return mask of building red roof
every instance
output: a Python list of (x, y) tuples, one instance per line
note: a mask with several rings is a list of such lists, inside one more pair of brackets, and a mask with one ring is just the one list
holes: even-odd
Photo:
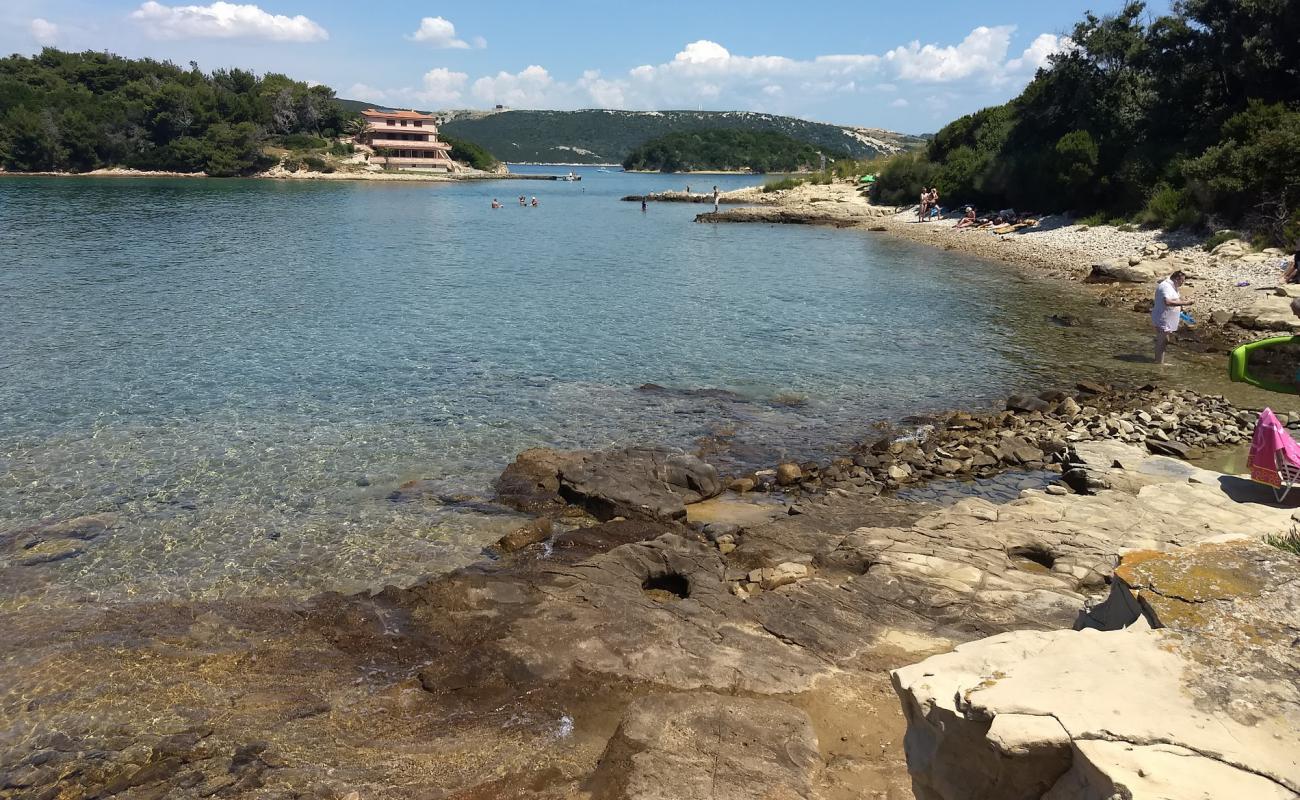
[(368, 109), (361, 112), (364, 117), (371, 118), (411, 119), (417, 120), (434, 121), (436, 118), (432, 115), (407, 110), (393, 111), (381, 111), (373, 109)]

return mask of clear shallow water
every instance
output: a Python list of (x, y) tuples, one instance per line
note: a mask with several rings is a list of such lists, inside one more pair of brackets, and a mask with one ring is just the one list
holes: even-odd
[[(1053, 329), (1045, 316), (1061, 304), (1048, 290), (981, 261), (865, 233), (798, 226), (695, 225), (702, 205), (618, 203), (621, 195), (684, 186), (683, 176), (605, 174), (584, 168), (582, 183), (521, 182), (405, 184), (195, 180), (7, 179), (0, 186), (0, 531), (101, 511), (120, 514), (118, 527), (66, 560), (26, 568), (0, 553), (0, 605), (82, 598), (304, 593), (398, 583), (469, 560), (511, 520), (461, 512), (430, 500), (396, 503), (386, 497), (400, 482), (424, 477), (437, 491), (481, 493), (512, 455), (529, 446), (588, 447), (655, 442), (690, 447), (702, 436), (723, 438), (723, 463), (764, 463), (783, 456), (808, 457), (867, 434), (870, 423), (935, 408), (974, 405), (1085, 370), (1111, 325), (1103, 319), (1086, 329)], [(707, 176), (695, 188), (748, 186), (753, 178)], [(646, 382), (678, 390), (723, 389), (725, 396), (637, 391)], [(521, 193), (539, 196), (541, 207), (524, 209), (510, 201)]]

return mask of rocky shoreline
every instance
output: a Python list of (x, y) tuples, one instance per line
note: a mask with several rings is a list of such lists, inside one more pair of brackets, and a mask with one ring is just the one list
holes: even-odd
[[(527, 450), (499, 478), (496, 501), (535, 516), (499, 543), (492, 560), (411, 586), (355, 596), (325, 595), (303, 605), (247, 600), (84, 607), (35, 621), (8, 614), (0, 707), (11, 726), (0, 746), (0, 798), (79, 797), (562, 798), (953, 798), (1146, 796), (1199, 797), (1171, 790), (1184, 775), (1213, 786), (1249, 786), (1260, 797), (1292, 797), (1300, 788), (1300, 697), (1292, 676), (1300, 659), (1288, 642), (1300, 596), (1300, 558), (1260, 541), (1290, 531), (1293, 513), (1250, 485), (1168, 457), (1247, 440), (1255, 414), (1216, 397), (1150, 387), (1120, 390), (1088, 384), (1012, 398), (996, 413), (953, 412), (915, 420), (834, 458), (726, 476), (695, 455), (651, 449), (582, 453)], [(1049, 477), (1003, 504), (980, 497), (978, 480), (945, 507), (901, 500), (898, 492), (930, 481), (1033, 473)], [(1159, 630), (1070, 631), (1120, 585), (1120, 574), (1158, 614)], [(0, 546), (32, 553), (82, 535), (111, 535), (111, 520), (71, 521), (5, 535)], [(1034, 677), (1062, 666), (1087, 669), (1091, 717)]]
[(1273, 334), (1300, 332), (1300, 321), (1289, 311), (1290, 300), (1299, 293), (1293, 287), (1279, 286), (1286, 254), (1278, 250), (1253, 251), (1245, 242), (1230, 239), (1206, 253), (1202, 239), (1180, 232), (1132, 229), (1107, 225), (1090, 227), (1060, 216), (1039, 217), (1037, 225), (999, 234), (989, 229), (954, 229), (959, 213), (951, 213), (938, 221), (918, 223), (915, 209), (870, 205), (855, 185), (843, 183), (806, 185), (771, 193), (752, 188), (725, 193), (723, 203), (746, 206), (697, 216), (697, 223), (729, 223), (816, 224), (868, 230), (995, 260), (1042, 275), (1088, 284), (1102, 304), (1148, 313), (1155, 282), (1177, 268), (1190, 275), (1184, 295), (1196, 300), (1197, 332), (1227, 346)]

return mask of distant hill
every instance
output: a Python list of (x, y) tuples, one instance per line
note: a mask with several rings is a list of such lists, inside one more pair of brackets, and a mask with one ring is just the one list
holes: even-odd
[(680, 111), (644, 112), (597, 110), (562, 111), (453, 112), (442, 128), (449, 136), (476, 143), (502, 161), (550, 163), (621, 163), (632, 151), (649, 141), (671, 133), (717, 129), (780, 133), (830, 152), (841, 152), (860, 159), (922, 147), (925, 139), (881, 130), (812, 122), (790, 117), (748, 112), (714, 112)]
[(676, 172), (718, 170), (750, 170), (754, 172), (791, 172), (820, 168), (823, 162), (845, 157), (843, 152), (830, 151), (773, 131), (756, 131), (732, 129), (707, 129), (672, 133), (654, 139), (637, 148), (622, 162), (625, 169)]

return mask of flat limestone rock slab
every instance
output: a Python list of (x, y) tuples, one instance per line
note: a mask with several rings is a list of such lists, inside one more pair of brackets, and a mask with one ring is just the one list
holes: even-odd
[(1192, 800), (1221, 800), (1227, 798), (1239, 798), (1253, 800), (1295, 800), (1296, 794), (1266, 778), (1199, 755), (1185, 748), (1163, 744), (1142, 746), (1121, 742), (1094, 740), (1077, 742), (1071, 771), (1061, 778), (1041, 800), (1077, 800), (1081, 798), (1118, 796), (1139, 800), (1162, 800), (1169, 798)]
[[(1196, 665), (1177, 649), (1182, 636), (1169, 630), (1132, 628), (1122, 631), (1016, 631), (959, 646), (956, 650), (895, 671), (892, 675), (909, 723), (905, 746), (919, 799), (1020, 797), (1007, 786), (1053, 785), (1067, 773), (1041, 758), (1012, 766), (992, 724), (1003, 715), (1054, 717), (1077, 748), (1097, 739), (1139, 746), (1173, 745), (1235, 772), (1253, 773), (1286, 792), (1300, 792), (1300, 706), (1259, 684), (1240, 683), (1238, 700), (1253, 700), (1253, 717), (1243, 722), (1216, 702), (1214, 680), (1200, 677)], [(1113, 763), (1104, 759), (1108, 751), (1094, 749), (1088, 791), (1060, 790), (1053, 798), (1109, 797), (1098, 789), (1106, 781), (1120, 781), (1132, 760), (1127, 756)], [(1036, 737), (1039, 747), (1066, 752), (1059, 739)], [(1075, 761), (1068, 781), (1082, 781), (1089, 773)]]
[(781, 701), (694, 693), (649, 695), (630, 703), (591, 783), (592, 800), (811, 800), (814, 796), (814, 782), (821, 764), (818, 741), (806, 712)]

